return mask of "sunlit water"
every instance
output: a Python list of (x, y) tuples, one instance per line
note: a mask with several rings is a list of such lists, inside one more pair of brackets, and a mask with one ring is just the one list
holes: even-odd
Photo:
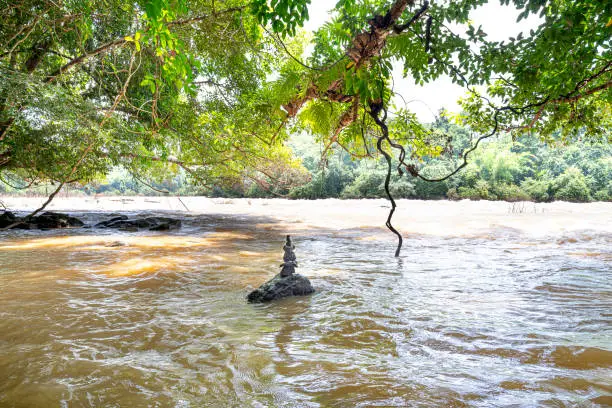
[[(456, 407), (605, 406), (612, 403), (612, 204), (528, 204), (401, 201), (396, 224), (406, 237), (401, 258), (394, 258), (395, 238), (383, 228), (387, 204), (383, 200), (301, 202), (266, 200), (215, 200), (182, 198), (186, 208), (175, 198), (139, 199), (135, 201), (66, 199), (56, 201), (53, 208), (68, 210), (90, 223), (108, 218), (113, 211), (131, 215), (169, 214), (184, 219), (182, 230), (169, 232), (124, 232), (90, 229), (51, 231), (8, 231), (0, 234), (0, 407), (364, 407), (381, 406)], [(247, 305), (245, 295), (278, 271), (283, 235), (293, 234), (301, 273), (310, 277), (317, 291), (313, 296), (289, 299), (265, 305)], [(6, 205), (16, 209), (35, 208), (38, 200), (4, 199)]]

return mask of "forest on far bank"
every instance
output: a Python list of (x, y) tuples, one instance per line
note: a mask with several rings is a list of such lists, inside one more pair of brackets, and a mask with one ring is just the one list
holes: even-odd
[[(612, 147), (609, 143), (577, 142), (569, 146), (552, 146), (532, 137), (525, 136), (514, 140), (508, 135), (488, 141), (475, 152), (469, 165), (455, 176), (443, 182), (428, 182), (418, 178), (394, 175), (390, 186), (393, 197), (412, 199), (461, 199), (547, 202), (557, 200), (575, 202), (612, 201)], [(73, 185), (66, 191), (70, 195), (132, 195), (149, 196), (170, 195), (246, 198), (267, 198), (282, 197), (299, 199), (346, 198), (344, 199), (385, 198), (384, 183), (388, 165), (381, 156), (362, 160), (352, 160), (350, 155), (339, 149), (328, 157), (324, 164), (321, 160), (322, 147), (312, 141), (312, 135), (301, 133), (291, 137), (289, 144), (301, 164), (289, 174), (270, 175), (265, 181), (246, 178), (239, 181), (233, 180), (228, 185), (198, 186), (188, 182), (185, 173), (180, 171), (174, 176), (155, 180), (145, 180), (123, 168), (116, 168), (104, 178), (84, 185)], [(452, 124), (441, 116), (432, 126), (432, 130), (452, 136), (450, 158), (434, 158), (424, 161), (423, 173), (430, 177), (438, 177), (450, 171), (460, 160), (460, 154), (471, 142), (467, 129)], [(52, 185), (44, 184), (28, 189), (20, 189), (24, 184), (21, 180), (5, 180), (0, 185), (0, 193), (5, 195), (46, 194), (53, 190)]]

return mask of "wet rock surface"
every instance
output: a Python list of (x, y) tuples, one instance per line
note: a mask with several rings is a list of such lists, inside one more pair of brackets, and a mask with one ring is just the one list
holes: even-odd
[(5, 228), (14, 223), (15, 222), (17, 217), (11, 212), (7, 211), (6, 211), (1, 214), (0, 215), (0, 228)]
[(84, 227), (84, 222), (75, 217), (66, 214), (51, 212), (46, 212), (28, 219), (15, 216), (12, 212), (6, 211), (0, 215), (0, 228), (6, 228), (12, 225), (11, 229), (47, 229), (70, 228)]
[[(27, 217), (20, 217), (9, 211), (0, 212), (0, 229), (10, 227), (13, 229), (46, 229), (77, 228), (82, 227), (91, 228), (91, 224), (86, 226), (84, 222), (77, 218), (66, 214), (53, 212), (45, 212), (39, 215), (27, 219)], [(126, 231), (137, 231), (141, 229), (147, 229), (153, 231), (165, 231), (177, 229), (181, 227), (182, 223), (180, 219), (164, 217), (150, 217), (130, 219), (125, 215), (117, 215), (108, 220), (97, 223), (92, 227), (97, 228), (109, 228), (118, 229)]]
[(181, 228), (181, 220), (167, 217), (148, 217), (129, 220), (127, 216), (121, 215), (98, 223), (93, 226), (96, 228), (111, 228), (125, 230), (132, 230), (147, 229), (153, 231), (165, 231)]
[(251, 303), (259, 303), (266, 302), (292, 296), (299, 296), (311, 294), (315, 291), (310, 282), (305, 276), (299, 274), (295, 274), (285, 277), (278, 274), (276, 276), (249, 294), (247, 300)]
[(285, 243), (283, 247), (284, 253), (283, 260), (284, 262), (280, 265), (281, 269), (280, 273), (275, 276), (270, 280), (262, 285), (247, 296), (248, 303), (259, 303), (266, 302), (292, 296), (299, 296), (311, 294), (315, 291), (309, 280), (305, 276), (295, 273), (295, 269), (298, 265), (294, 251), (295, 247), (293, 244), (289, 235), (287, 235)]

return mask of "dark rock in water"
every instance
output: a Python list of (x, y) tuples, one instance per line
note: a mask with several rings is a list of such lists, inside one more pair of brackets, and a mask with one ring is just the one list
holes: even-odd
[(52, 212), (45, 212), (38, 216), (32, 217), (29, 221), (30, 224), (35, 224), (38, 228), (43, 229), (68, 228), (69, 227), (81, 227), (85, 224), (82, 221), (74, 217), (64, 214)]
[(249, 294), (247, 298), (250, 303), (259, 303), (266, 302), (292, 296), (297, 296), (306, 295), (314, 293), (314, 289), (309, 281), (305, 276), (298, 274), (293, 274), (283, 278), (279, 273), (273, 278)]
[(148, 229), (154, 231), (163, 231), (181, 228), (181, 220), (164, 217), (149, 217), (130, 220), (127, 216), (123, 215), (124, 216), (118, 216), (106, 221), (100, 222), (95, 225), (96, 228), (113, 228), (130, 231), (136, 231), (139, 229)]
[(12, 212), (6, 211), (1, 214), (0, 215), (0, 228), (5, 228), (12, 224), (16, 221), (16, 217)]
[(247, 300), (251, 303), (258, 303), (270, 301), (286, 297), (293, 296), (307, 295), (313, 293), (314, 289), (308, 279), (304, 275), (295, 274), (295, 269), (298, 265), (294, 251), (295, 247), (292, 243), (289, 235), (287, 235), (285, 245), (283, 246), (284, 254), (281, 272), (273, 278), (248, 295)]
[(105, 245), (107, 247), (118, 247), (127, 246), (127, 243), (120, 241), (114, 241)]
[(16, 217), (13, 213), (7, 211), (0, 215), (0, 228), (5, 228), (17, 222), (20, 222), (12, 227), (14, 229), (54, 229), (61, 228), (80, 227), (85, 226), (83, 222), (77, 218), (65, 214), (52, 212), (45, 212), (40, 215), (32, 217), (29, 219)]
[(160, 231), (171, 230), (180, 228), (182, 224), (180, 220), (172, 219), (168, 219), (168, 221), (163, 222), (153, 227), (149, 228), (152, 231)]
[(108, 220), (100, 222), (94, 225), (95, 229), (96, 228), (108, 227), (111, 224), (118, 221), (126, 220), (129, 218), (125, 215), (119, 215), (121, 216), (116, 216)]

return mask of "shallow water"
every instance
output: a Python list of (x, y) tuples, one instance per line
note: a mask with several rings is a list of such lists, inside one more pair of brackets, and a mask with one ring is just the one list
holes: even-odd
[[(304, 202), (300, 201), (183, 199), (188, 211), (174, 199), (140, 199), (129, 201), (63, 199), (54, 203), (55, 209), (66, 209), (90, 223), (109, 217), (112, 211), (135, 215), (165, 214), (183, 218), (183, 229), (167, 233), (106, 231), (91, 229), (52, 231), (12, 231), (0, 234), (0, 407), (92, 406), (143, 407), (276, 407), (467, 406), (484, 407), (517, 406), (583, 407), (612, 405), (612, 204), (514, 204), (401, 201), (396, 226), (406, 234), (401, 258), (393, 258), (395, 239), (383, 227), (387, 206), (383, 200)], [(289, 299), (266, 305), (248, 305), (245, 294), (278, 271), (283, 235), (293, 234), (301, 273), (310, 277), (317, 291), (313, 296)], [(38, 202), (20, 199), (4, 199), (11, 208), (34, 208)]]

